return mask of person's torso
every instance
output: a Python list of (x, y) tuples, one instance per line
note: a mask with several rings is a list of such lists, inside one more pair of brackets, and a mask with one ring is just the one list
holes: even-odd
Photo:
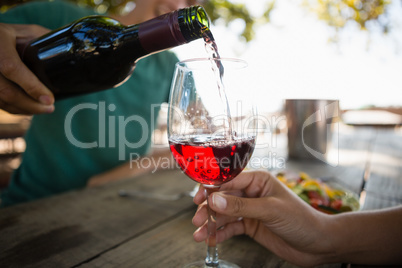
[[(177, 58), (172, 52), (162, 52), (142, 59), (138, 62), (133, 74), (125, 83), (117, 88), (66, 99), (55, 102), (55, 113), (44, 115), (37, 115), (33, 117), (31, 126), (26, 135), (26, 141), (27, 145), (20, 168), (15, 172), (7, 192), (3, 196), (4, 202), (8, 197), (16, 197), (4, 203), (11, 203), (33, 199), (76, 188), (85, 186), (89, 177), (107, 170), (146, 153), (151, 143), (151, 135), (155, 126), (160, 104), (168, 99), (170, 84)], [(25, 4), (0, 15), (0, 22), (28, 24), (35, 23), (51, 29), (56, 29), (84, 16), (95, 14), (92, 10), (82, 9), (61, 1), (56, 1), (49, 3), (42, 2)]]

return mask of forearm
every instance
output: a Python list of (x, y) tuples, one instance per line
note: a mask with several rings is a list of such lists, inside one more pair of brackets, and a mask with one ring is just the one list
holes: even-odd
[(130, 178), (155, 171), (162, 168), (171, 168), (173, 161), (172, 156), (169, 149), (164, 148), (159, 150), (155, 150), (150, 154), (142, 157), (138, 159), (127, 162), (115, 168), (100, 174), (98, 174), (90, 178), (87, 184), (90, 187), (101, 185), (118, 180)]
[(148, 172), (148, 169), (133, 169), (129, 162), (127, 162), (115, 168), (91, 177), (88, 181), (87, 186), (92, 187), (101, 185), (115, 181), (137, 176), (145, 173)]
[(376, 264), (380, 265), (391, 264), (402, 264), (402, 248), (401, 244), (402, 238), (402, 206), (399, 207), (373, 211), (368, 211), (352, 213), (344, 213), (331, 217), (331, 223), (328, 228), (329, 239), (333, 242), (334, 256), (332, 261), (339, 262), (343, 262), (361, 264)]

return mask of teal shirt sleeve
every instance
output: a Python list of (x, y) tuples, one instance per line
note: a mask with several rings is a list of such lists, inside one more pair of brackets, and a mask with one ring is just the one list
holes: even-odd
[(28, 2), (12, 8), (4, 13), (0, 13), (0, 23), (21, 24), (37, 24), (52, 30), (59, 28), (73, 21), (83, 17), (96, 14), (92, 9), (81, 8), (71, 3), (59, 0), (51, 1)]

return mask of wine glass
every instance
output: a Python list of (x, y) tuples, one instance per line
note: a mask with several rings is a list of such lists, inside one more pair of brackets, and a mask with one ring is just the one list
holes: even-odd
[[(247, 63), (238, 59), (218, 59), (195, 59), (187, 60), (177, 63), (171, 89), (168, 113), (168, 138), (171, 151), (177, 163), (187, 176), (199, 183), (203, 184), (208, 196), (212, 193), (218, 191), (222, 184), (231, 180), (239, 174), (246, 166), (252, 154), (255, 145), (257, 126), (256, 110), (246, 96), (252, 95), (246, 92), (248, 87), (246, 73)], [(184, 267), (239, 267), (236, 265), (218, 259), (218, 253), (216, 245), (216, 215), (208, 206), (208, 225), (207, 255), (205, 260), (190, 264)]]

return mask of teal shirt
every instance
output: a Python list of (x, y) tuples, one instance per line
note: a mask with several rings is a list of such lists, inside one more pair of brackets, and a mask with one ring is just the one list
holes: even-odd
[[(179, 60), (172, 52), (161, 52), (142, 59), (138, 62), (133, 74), (125, 83), (117, 88), (67, 99), (56, 101), (54, 114), (35, 115), (32, 120), (31, 126), (26, 135), (27, 146), (20, 167), (14, 172), (9, 186), (1, 195), (2, 201), (1, 205), (6, 206), (48, 196), (70, 190), (84, 187), (91, 176), (104, 172), (146, 153), (151, 143), (151, 133), (155, 126), (160, 104), (167, 101), (175, 63)], [(92, 10), (84, 9), (62, 1), (34, 2), (21, 5), (0, 15), (0, 22), (27, 24), (38, 24), (50, 29), (55, 29), (63, 26), (79, 18), (94, 14)]]

